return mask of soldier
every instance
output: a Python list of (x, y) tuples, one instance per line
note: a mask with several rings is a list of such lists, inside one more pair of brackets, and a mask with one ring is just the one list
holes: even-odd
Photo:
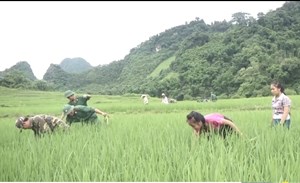
[(53, 116), (47, 115), (41, 114), (43, 115), (36, 115), (32, 117), (20, 117), (16, 120), (16, 124), (15, 124), (17, 128), (20, 128), (20, 133), (22, 130), (23, 129), (31, 129), (34, 131), (34, 135), (40, 137), (42, 133), (43, 134), (46, 133), (50, 133), (52, 132), (59, 127), (59, 128), (63, 128), (65, 130), (69, 128), (69, 124), (68, 126), (65, 122), (58, 118)]
[(66, 120), (70, 125), (74, 122), (83, 122), (87, 123), (90, 122), (94, 124), (96, 123), (100, 123), (100, 121), (98, 118), (97, 114), (100, 114), (106, 117), (109, 115), (107, 113), (103, 112), (98, 109), (86, 106), (80, 105), (75, 106), (67, 104), (67, 105), (64, 106), (63, 110), (64, 116), (63, 114), (62, 120), (67, 115)]
[[(71, 105), (75, 105), (73, 106), (80, 105), (87, 106), (87, 102), (91, 97), (91, 95), (85, 94), (83, 96), (79, 96), (79, 97), (74, 94), (76, 93), (70, 90), (67, 90), (64, 94), (65, 97), (69, 99), (69, 100), (68, 104)], [(64, 113), (62, 113), (61, 118), (62, 120), (64, 117)]]
[(74, 106), (78, 105), (82, 105), (87, 106), (87, 102), (91, 97), (91, 95), (85, 94), (83, 96), (79, 96), (79, 97), (74, 94), (76, 93), (70, 90), (67, 90), (64, 95), (65, 95), (65, 97), (69, 99), (69, 100), (68, 104), (70, 105), (74, 105)]

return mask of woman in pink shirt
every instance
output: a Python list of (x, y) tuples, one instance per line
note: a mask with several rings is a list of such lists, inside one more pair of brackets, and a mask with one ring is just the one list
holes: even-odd
[(232, 134), (230, 133), (235, 132), (241, 135), (243, 135), (242, 134), (235, 124), (228, 118), (223, 115), (218, 113), (214, 113), (208, 114), (204, 116), (197, 112), (193, 111), (187, 115), (187, 122), (194, 130), (195, 135), (200, 135), (202, 131), (203, 132), (216, 132), (218, 133), (225, 138), (227, 134)]

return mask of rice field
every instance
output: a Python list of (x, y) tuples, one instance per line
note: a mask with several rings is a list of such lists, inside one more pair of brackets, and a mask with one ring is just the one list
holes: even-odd
[[(94, 181), (101, 182), (211, 182), (300, 182), (300, 143), (299, 104), (300, 96), (289, 96), (292, 100), (292, 121), (290, 130), (279, 128), (270, 128), (271, 118), (271, 97), (256, 98), (219, 100), (215, 102), (199, 103), (195, 101), (184, 101), (168, 105), (161, 104), (159, 98), (150, 98), (149, 105), (144, 105), (140, 95), (115, 96), (93, 95), (88, 104), (110, 114), (109, 124), (91, 125), (73, 124), (67, 133), (60, 132), (40, 138), (35, 138), (31, 130), (25, 130), (21, 132), (15, 126), (15, 121), (19, 116), (45, 113), (59, 117), (63, 107), (67, 100), (62, 93), (54, 92), (21, 91), (10, 89), (0, 88), (0, 182), (38, 181), (49, 182), (67, 182), (71, 181), (90, 182)], [(243, 139), (232, 135), (225, 141), (216, 136), (208, 140), (204, 138), (196, 138), (191, 127), (186, 124), (185, 117), (192, 109), (205, 114), (213, 112), (220, 112), (231, 118), (243, 133)], [(102, 121), (104, 117), (98, 116)]]

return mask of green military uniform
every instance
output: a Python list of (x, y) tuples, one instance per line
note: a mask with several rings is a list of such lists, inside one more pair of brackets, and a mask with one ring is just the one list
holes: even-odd
[(73, 101), (71, 101), (67, 104), (71, 105), (75, 105), (74, 106), (78, 105), (82, 105), (87, 106), (87, 102), (90, 98), (91, 97), (87, 95), (83, 95), (83, 96), (78, 97)]
[(62, 128), (65, 130), (69, 128), (69, 125), (65, 123), (65, 122), (58, 118), (53, 116), (42, 114), (41, 115), (37, 115), (29, 118), (20, 117), (16, 122), (16, 127), (23, 129), (22, 123), (28, 119), (31, 125), (31, 129), (34, 131), (34, 135), (37, 136), (39, 136), (44, 133), (48, 133), (52, 132), (56, 129), (58, 128)]
[[(86, 106), (81, 105), (71, 106), (66, 105), (64, 111), (67, 115), (66, 121), (70, 124), (74, 122), (84, 122), (88, 123), (89, 122), (94, 123), (98, 123), (100, 122), (94, 108)], [(72, 115), (71, 111), (72, 109), (73, 113)]]

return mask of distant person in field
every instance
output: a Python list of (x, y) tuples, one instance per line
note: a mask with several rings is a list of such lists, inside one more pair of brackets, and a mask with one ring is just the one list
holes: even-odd
[(170, 98), (169, 101), (169, 103), (176, 103), (178, 101), (176, 99)]
[(141, 95), (142, 100), (143, 98), (143, 102), (145, 105), (149, 103), (148, 95), (147, 94), (143, 94), (144, 95)]
[(79, 105), (75, 105), (77, 106), (66, 104), (63, 109), (63, 114), (62, 120), (66, 115), (66, 119), (67, 123), (71, 125), (72, 123), (79, 122), (95, 124), (100, 123), (100, 119), (98, 118), (97, 114), (103, 115), (104, 117), (108, 117), (108, 114), (98, 109), (87, 106)]
[(39, 137), (43, 134), (46, 133), (50, 133), (55, 131), (56, 129), (61, 128), (64, 130), (68, 129), (69, 127), (69, 125), (67, 124), (62, 120), (54, 116), (41, 114), (42, 115), (36, 115), (32, 117), (19, 117), (16, 121), (15, 126), (20, 129), (20, 133), (22, 130), (23, 129), (30, 129), (34, 131), (34, 135)]
[(271, 92), (273, 96), (272, 101), (272, 106), (273, 112), (272, 117), (272, 121), (271, 125), (274, 126), (278, 125), (282, 125), (285, 127), (290, 128), (291, 120), (290, 112), (291, 106), (291, 101), (289, 97), (285, 95), (284, 91), (284, 87), (280, 83), (275, 81), (271, 83)]
[(169, 101), (167, 96), (163, 93), (162, 94), (162, 103), (167, 104), (169, 104)]
[(211, 98), (210, 96), (211, 100), (212, 101), (217, 101), (217, 96), (211, 92)]
[(198, 136), (202, 133), (216, 133), (223, 137), (225, 139), (226, 136), (230, 134), (235, 133), (241, 135), (243, 135), (242, 134), (238, 128), (233, 122), (233, 121), (223, 115), (224, 114), (214, 113), (208, 114), (204, 116), (198, 112), (192, 111), (187, 115), (187, 123), (194, 129), (194, 133)]
[(85, 94), (82, 96), (77, 96), (74, 94), (76, 93), (70, 90), (67, 90), (64, 95), (65, 95), (65, 97), (69, 99), (69, 100), (68, 104), (70, 105), (74, 105), (74, 106), (78, 105), (82, 105), (87, 106), (87, 102), (91, 97), (91, 95)]

